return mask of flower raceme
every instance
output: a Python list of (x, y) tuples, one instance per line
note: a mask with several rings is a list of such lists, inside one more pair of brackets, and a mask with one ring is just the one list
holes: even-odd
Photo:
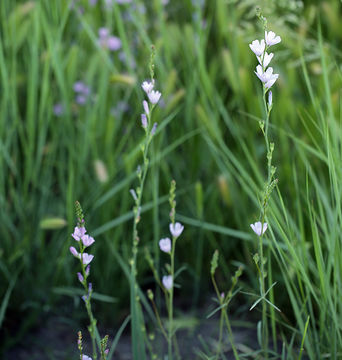
[(280, 36), (276, 36), (275, 32), (269, 31), (270, 32), (265, 31), (265, 39), (260, 40), (254, 40), (249, 46), (256, 56), (259, 63), (256, 69), (255, 73), (262, 82), (266, 90), (269, 90), (278, 78), (280, 74), (273, 74), (273, 68), (271, 67), (267, 68), (271, 61), (274, 55), (273, 53), (268, 53), (267, 51), (270, 46), (277, 44), (281, 42)]
[(82, 261), (83, 265), (89, 265), (92, 260), (93, 260), (94, 256), (83, 251), (85, 248), (91, 245), (95, 242), (94, 238), (86, 234), (86, 230), (84, 226), (77, 226), (79, 227), (75, 227), (72, 237), (78, 242), (82, 241), (81, 242), (80, 249), (81, 249), (81, 253), (78, 252), (75, 247), (71, 246), (70, 249), (71, 254)]

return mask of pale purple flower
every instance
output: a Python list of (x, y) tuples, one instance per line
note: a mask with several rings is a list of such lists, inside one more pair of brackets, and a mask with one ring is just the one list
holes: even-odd
[(73, 88), (76, 93), (84, 93), (84, 92), (87, 87), (82, 81), (78, 81), (74, 83)]
[(82, 95), (77, 95), (76, 97), (76, 101), (79, 105), (83, 105), (85, 104), (87, 100), (86, 96)]
[(267, 231), (268, 224), (266, 223), (261, 224), (261, 222), (257, 222), (255, 223), (250, 225), (253, 231), (259, 236), (260, 236), (265, 233), (266, 229)]
[(109, 351), (109, 349), (107, 349), (103, 352), (107, 355), (108, 355)]
[(265, 42), (263, 38), (261, 41), (257, 40), (255, 40), (250, 44), (249, 45), (250, 49), (254, 52), (256, 56), (261, 56), (263, 53), (265, 49)]
[(92, 6), (95, 6), (97, 4), (97, 0), (89, 0), (89, 4)]
[(147, 93), (149, 99), (152, 104), (157, 104), (161, 96), (161, 93), (158, 91), (151, 90), (151, 91)]
[(86, 355), (82, 355), (82, 360), (92, 360), (92, 358)]
[(141, 86), (142, 86), (143, 90), (147, 93), (146, 94), (150, 95), (148, 94), (153, 90), (154, 84), (153, 82), (144, 81)]
[(82, 238), (82, 241), (85, 247), (87, 247), (91, 245), (95, 242), (94, 238), (88, 235), (84, 235)]
[(116, 3), (121, 4), (127, 4), (132, 2), (132, 0), (116, 0)]
[(267, 54), (269, 53), (265, 52), (263, 60), (263, 65), (262, 63), (262, 59), (263, 55), (259, 56), (257, 56), (257, 58), (260, 64), (265, 68), (268, 66), (274, 55), (273, 53)]
[(156, 132), (157, 127), (157, 123), (154, 123), (152, 128), (151, 131), (151, 135), (153, 136)]
[(78, 271), (77, 275), (80, 282), (83, 283), (84, 279), (81, 273), (79, 272)]
[(99, 28), (98, 33), (100, 39), (107, 39), (109, 35), (109, 29), (104, 27), (100, 27), (102, 28)]
[(174, 223), (176, 224), (170, 223), (169, 228), (171, 233), (173, 237), (179, 237), (183, 231), (184, 230), (184, 226), (180, 223), (178, 222)]
[(76, 241), (80, 241), (81, 238), (85, 235), (86, 231), (85, 227), (75, 227), (74, 230), (74, 234), (73, 232), (72, 236)]
[(166, 275), (168, 276), (163, 276), (162, 281), (163, 284), (166, 289), (169, 290), (172, 288), (173, 284), (173, 279), (172, 275)]
[(144, 100), (143, 103), (144, 110), (146, 115), (149, 115), (149, 109), (148, 104), (146, 100)]
[(272, 91), (269, 91), (268, 96), (268, 107), (271, 108), (272, 106)]
[(83, 253), (82, 256), (82, 261), (84, 265), (87, 265), (93, 260), (94, 256), (92, 255), (87, 254), (89, 253)]
[(59, 116), (63, 115), (64, 111), (64, 106), (60, 103), (58, 103), (54, 105), (53, 109), (54, 115), (59, 117)]
[(107, 48), (111, 51), (116, 51), (120, 49), (122, 45), (120, 38), (119, 38), (115, 36), (109, 36), (107, 40), (106, 41)]
[(69, 249), (73, 256), (77, 257), (75, 258), (80, 258), (80, 255), (75, 248), (76, 247), (70, 247)]
[(141, 120), (142, 126), (145, 130), (146, 129), (148, 125), (147, 118), (146, 114), (141, 114)]
[(92, 291), (92, 283), (90, 282), (88, 286), (88, 293), (89, 295)]
[(273, 31), (268, 31), (270, 32), (265, 31), (265, 39), (267, 46), (271, 46), (277, 44), (281, 42), (281, 37), (276, 35)]
[(90, 266), (89, 264), (86, 268), (85, 273), (86, 276), (89, 276), (90, 270)]
[(170, 253), (171, 251), (171, 242), (170, 238), (164, 238), (160, 240), (159, 243), (160, 250), (166, 253)]

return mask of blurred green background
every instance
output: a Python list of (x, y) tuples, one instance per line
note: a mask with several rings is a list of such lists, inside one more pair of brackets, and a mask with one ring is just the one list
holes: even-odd
[[(209, 275), (210, 256), (216, 248), (220, 251), (220, 282), (224, 288), (239, 264), (246, 266), (240, 286), (245, 289), (259, 289), (253, 257), (258, 244), (249, 226), (259, 215), (258, 199), (266, 176), (266, 158), (264, 141), (257, 122), (263, 115), (262, 88), (254, 73), (256, 58), (247, 45), (253, 40), (263, 38), (263, 29), (255, 14), (256, 5), (260, 6), (270, 28), (282, 37), (282, 42), (274, 48), (273, 68), (280, 76), (274, 87), (270, 135), (275, 144), (274, 158), (279, 184), (271, 206), (269, 223), (275, 227), (269, 239), (270, 270), (277, 285), (274, 302), (285, 311), (285, 327), (302, 327), (308, 312), (317, 315), (318, 324), (312, 323), (312, 333), (321, 324), (324, 328), (317, 338), (329, 339), (329, 324), (336, 322), (336, 341), (333, 347), (337, 352), (342, 323), (337, 299), (342, 263), (340, 259), (331, 259), (340, 249), (341, 201), (341, 58), (342, 30), (340, 1), (169, 0), (131, 1), (39, 0), (35, 1), (1, 0), (0, 5), (0, 303), (1, 351), (21, 343), (27, 333), (40, 326), (52, 314), (78, 323), (85, 315), (76, 276), (77, 264), (68, 251), (73, 241), (70, 235), (75, 225), (74, 202), (79, 199), (85, 211), (88, 231), (96, 240), (91, 276), (98, 299), (94, 304), (99, 323), (114, 327), (128, 314), (129, 285), (124, 271), (131, 255), (132, 200), (129, 190), (136, 185), (135, 170), (141, 161), (140, 144), (143, 138), (140, 120), (144, 96), (140, 83), (149, 77), (148, 67), (151, 43), (156, 46), (155, 87), (162, 92), (162, 100), (154, 114), (159, 126), (152, 146), (150, 171), (147, 179), (140, 233), (139, 282), (143, 290), (155, 287), (142, 248), (148, 246), (159, 265), (161, 258), (157, 241), (168, 234), (168, 191), (171, 178), (177, 181), (177, 219), (185, 225), (184, 235), (177, 245), (177, 266), (186, 265), (177, 295), (180, 307), (203, 318), (207, 314), (205, 306), (212, 292)], [(104, 27), (121, 40), (121, 46), (114, 52), (100, 45), (98, 31)], [(242, 295), (234, 313), (243, 318), (254, 300)], [(80, 80), (86, 88), (82, 99), (73, 87)], [(323, 240), (315, 247), (313, 240), (315, 236)], [(319, 314), (324, 299), (324, 320)], [(309, 310), (297, 307), (301, 300)], [(317, 258), (323, 259), (317, 271)]]

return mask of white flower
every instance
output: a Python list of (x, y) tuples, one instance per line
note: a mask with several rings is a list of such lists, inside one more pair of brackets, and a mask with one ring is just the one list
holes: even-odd
[(260, 42), (259, 40), (254, 40), (249, 46), (253, 52), (254, 52), (256, 56), (261, 56), (263, 53), (265, 49), (265, 42), (263, 38)]
[(261, 56), (257, 56), (257, 58), (260, 64), (265, 68), (268, 66), (274, 55), (273, 53), (268, 54), (266, 51), (264, 55), (263, 61), (263, 65), (262, 62), (262, 56), (263, 58), (262, 54)]
[(148, 124), (147, 118), (146, 114), (141, 114), (141, 120), (142, 126), (145, 130), (147, 128)]
[(153, 82), (144, 81), (141, 86), (142, 86), (143, 90), (148, 94), (153, 90), (154, 84)]
[(180, 223), (178, 222), (174, 223), (176, 224), (170, 223), (169, 228), (171, 233), (173, 237), (179, 237), (183, 231), (184, 230), (184, 226)]
[(171, 242), (170, 238), (164, 238), (160, 240), (159, 243), (160, 250), (166, 253), (170, 253), (171, 251)]
[(262, 65), (258, 65), (256, 69), (257, 70), (255, 73), (258, 77), (265, 85), (265, 86), (268, 90), (275, 82), (278, 79), (279, 75), (280, 74), (273, 74), (273, 69), (274, 68), (270, 67), (264, 72), (261, 66)]
[(153, 104), (157, 104), (161, 96), (161, 93), (158, 91), (151, 90), (151, 91), (147, 93), (148, 96), (151, 103)]
[(271, 46), (277, 44), (281, 42), (281, 37), (276, 35), (273, 31), (268, 31), (270, 32), (265, 31), (265, 39), (267, 46)]
[(82, 360), (92, 360), (92, 358), (86, 355), (82, 355)]
[(260, 236), (265, 233), (266, 229), (267, 231), (268, 224), (266, 223), (261, 224), (261, 222), (257, 222), (255, 223), (250, 225), (253, 231), (259, 236)]
[(163, 276), (162, 281), (163, 284), (166, 289), (169, 290), (172, 288), (173, 284), (173, 279), (172, 275), (166, 275), (168, 276)]
[(265, 83), (265, 87), (268, 89), (271, 88), (271, 87), (275, 82), (278, 78), (279, 76), (279, 74), (272, 74), (272, 75), (269, 80)]

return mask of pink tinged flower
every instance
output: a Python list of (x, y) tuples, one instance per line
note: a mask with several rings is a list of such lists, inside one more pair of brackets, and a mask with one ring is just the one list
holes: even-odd
[(121, 41), (118, 37), (114, 36), (110, 36), (107, 40), (106, 42), (107, 48), (111, 51), (116, 51), (120, 49), (122, 45)]
[(95, 242), (94, 238), (88, 235), (84, 235), (82, 238), (82, 241), (85, 247), (87, 247), (91, 245)]
[(166, 289), (169, 290), (172, 288), (173, 284), (173, 279), (172, 275), (166, 275), (168, 276), (163, 276), (162, 281), (163, 284)]
[(78, 271), (77, 275), (80, 282), (83, 283), (84, 279), (81, 273), (79, 272)]
[(281, 42), (281, 37), (276, 35), (273, 31), (268, 31), (270, 32), (265, 31), (265, 39), (267, 46), (271, 46), (277, 44)]
[(179, 237), (183, 231), (184, 230), (184, 226), (180, 223), (178, 222), (174, 223), (176, 224), (170, 223), (169, 228), (171, 233), (173, 237)]
[(142, 89), (148, 94), (153, 90), (154, 84), (153, 82), (144, 81), (141, 86), (142, 86)]
[(255, 223), (250, 225), (253, 231), (259, 236), (260, 236), (265, 233), (266, 229), (267, 231), (268, 224), (266, 223), (261, 224), (261, 222), (257, 222)]
[(93, 260), (94, 256), (92, 255), (87, 254), (89, 253), (83, 253), (82, 256), (82, 261), (84, 265), (87, 265)]
[(76, 257), (76, 258), (80, 258), (80, 255), (75, 248), (76, 247), (70, 247), (69, 249), (72, 255)]
[(265, 42), (263, 38), (261, 41), (257, 40), (255, 40), (250, 44), (249, 45), (250, 49), (254, 52), (256, 56), (261, 56), (263, 53), (265, 49)]
[(72, 236), (76, 241), (78, 241), (85, 235), (86, 231), (85, 227), (75, 227), (74, 230), (74, 234), (73, 232)]
[[(264, 59), (263, 56), (264, 55), (258, 56), (257, 57), (257, 58), (260, 64), (265, 68), (268, 66), (274, 55), (273, 53), (267, 54), (269, 53), (265, 52), (264, 57)], [(262, 57), (263, 59), (263, 64), (262, 63)]]
[(103, 352), (107, 355), (108, 355), (109, 351), (109, 349), (107, 349)]
[(142, 126), (145, 130), (146, 129), (148, 124), (146, 114), (141, 114), (141, 120)]
[(143, 103), (144, 110), (146, 115), (149, 115), (149, 108), (148, 104), (146, 100), (144, 100)]
[(158, 91), (151, 90), (148, 94), (147, 92), (148, 98), (149, 96), (149, 101), (153, 104), (157, 104), (161, 96), (161, 93)]
[(170, 238), (164, 238), (160, 240), (159, 243), (160, 250), (166, 253), (170, 253), (171, 251), (171, 242)]
[(86, 355), (82, 355), (82, 360), (92, 360), (92, 358)]

